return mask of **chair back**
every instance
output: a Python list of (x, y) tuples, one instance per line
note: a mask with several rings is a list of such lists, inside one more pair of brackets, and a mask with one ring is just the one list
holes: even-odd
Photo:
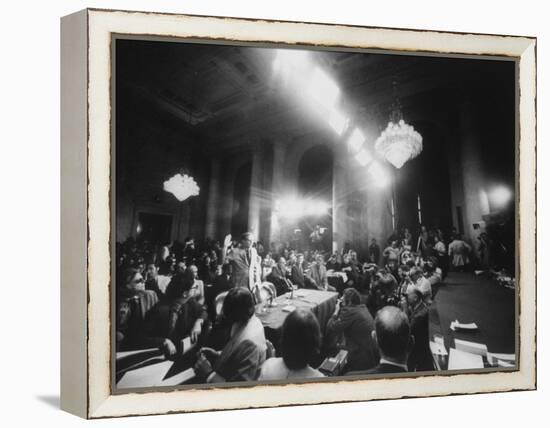
[(217, 317), (221, 316), (223, 305), (224, 300), (228, 293), (228, 291), (224, 291), (216, 296), (214, 301), (214, 305), (216, 316)]
[(266, 359), (272, 358), (276, 357), (276, 351), (274, 346), (272, 342), (266, 339)]
[(257, 302), (255, 303), (261, 303), (267, 301), (267, 300), (276, 298), (277, 294), (276, 288), (273, 283), (265, 281), (259, 284), (257, 291), (255, 295)]

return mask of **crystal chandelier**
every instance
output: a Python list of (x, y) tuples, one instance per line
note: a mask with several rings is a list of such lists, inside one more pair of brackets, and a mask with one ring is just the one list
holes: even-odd
[(423, 148), (422, 141), (422, 136), (410, 125), (405, 122), (402, 117), (401, 106), (398, 99), (395, 95), (396, 82), (393, 82), (394, 86), (394, 95), (395, 99), (392, 105), (392, 111), (388, 125), (375, 142), (375, 149), (380, 155), (397, 168), (401, 168), (405, 162), (414, 158), (420, 154)]
[(180, 202), (185, 200), (192, 196), (198, 196), (200, 189), (195, 180), (190, 176), (182, 172), (175, 175), (168, 180), (163, 183), (163, 189), (168, 192), (173, 194)]

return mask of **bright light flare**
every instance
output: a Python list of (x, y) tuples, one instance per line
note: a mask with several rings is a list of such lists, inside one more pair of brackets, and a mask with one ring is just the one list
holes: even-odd
[(329, 124), (334, 131), (339, 135), (343, 133), (347, 127), (349, 122), (349, 118), (345, 117), (342, 113), (334, 109), (330, 114), (329, 119)]
[(331, 205), (321, 200), (305, 200), (294, 197), (289, 197), (276, 201), (276, 207), (278, 207), (278, 216), (288, 219), (297, 219), (304, 216), (318, 216), (326, 214)]
[(359, 164), (363, 167), (367, 165), (373, 160), (372, 156), (370, 152), (364, 148), (363, 147), (355, 156), (355, 158)]
[(384, 188), (388, 187), (391, 183), (391, 177), (389, 173), (386, 168), (385, 168), (377, 162), (373, 162), (369, 168), (369, 172), (371, 176), (376, 187), (380, 188)]
[(349, 138), (347, 142), (348, 147), (354, 151), (356, 152), (360, 150), (362, 145), (365, 140), (364, 134), (358, 129), (356, 127), (352, 133)]
[(325, 202), (312, 200), (314, 201), (305, 201), (304, 206), (304, 212), (310, 215), (320, 215), (325, 214), (328, 210), (330, 205)]
[(298, 73), (305, 73), (311, 66), (311, 61), (309, 52), (300, 50), (286, 49), (281, 49), (276, 51), (273, 67), (275, 73), (286, 72), (292, 70)]
[(340, 94), (340, 90), (336, 83), (323, 71), (318, 67), (316, 67), (311, 77), (308, 81), (306, 88), (307, 95), (314, 101), (318, 103), (322, 106), (328, 109), (334, 107), (338, 101)]
[(500, 207), (505, 206), (509, 202), (512, 197), (512, 193), (510, 189), (504, 186), (499, 186), (492, 190), (490, 194), (490, 197), (493, 204)]
[(281, 199), (276, 202), (276, 209), (280, 217), (291, 219), (299, 218), (302, 214), (300, 201), (295, 197), (286, 197), (288, 198)]

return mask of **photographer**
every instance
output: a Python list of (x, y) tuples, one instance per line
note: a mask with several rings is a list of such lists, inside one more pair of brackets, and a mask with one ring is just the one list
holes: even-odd
[(377, 365), (379, 356), (375, 344), (372, 339), (372, 332), (374, 329), (374, 321), (369, 311), (365, 305), (361, 303), (361, 299), (359, 294), (354, 288), (347, 288), (344, 292), (341, 299), (338, 300), (335, 310), (327, 325), (327, 331), (329, 335), (340, 336), (343, 340), (338, 346), (339, 349), (344, 349), (348, 351), (348, 370), (367, 370)]
[(367, 299), (367, 306), (372, 314), (375, 315), (379, 310), (385, 306), (393, 306), (400, 307), (400, 299), (397, 281), (393, 275), (385, 270), (381, 270), (376, 274)]
[(432, 298), (432, 287), (429, 280), (424, 276), (424, 270), (420, 267), (415, 267), (410, 270), (410, 277), (412, 284), (408, 286), (407, 293), (412, 288), (416, 288), (423, 294), (423, 299), (427, 304), (431, 304)]

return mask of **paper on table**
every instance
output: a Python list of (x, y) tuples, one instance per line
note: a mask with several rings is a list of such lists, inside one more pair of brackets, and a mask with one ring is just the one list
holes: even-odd
[(162, 380), (172, 365), (173, 361), (164, 361), (157, 364), (150, 365), (134, 370), (126, 372), (117, 384), (117, 388), (130, 388), (156, 386)]
[(472, 353), (478, 355), (482, 357), (487, 355), (488, 351), (486, 345), (484, 344), (457, 339), (455, 337), (455, 345), (456, 349), (462, 351)]
[(444, 345), (441, 345), (443, 344), (432, 341), (430, 341), (430, 349), (432, 353), (432, 354), (437, 355), (445, 356), (449, 354), (448, 353)]
[(156, 384), (155, 386), (172, 386), (179, 385), (195, 377), (197, 375), (192, 367), (186, 370), (162, 381)]
[(165, 357), (162, 355), (155, 355), (136, 362), (125, 367), (121, 367), (117, 372), (117, 374), (125, 373), (134, 370), (147, 366), (150, 366), (154, 364), (157, 364), (164, 361)]
[(182, 354), (185, 354), (190, 351), (196, 348), (197, 344), (197, 342), (193, 343), (192, 342), (190, 337), (188, 336), (181, 340), (182, 350)]
[(457, 320), (453, 321), (452, 321), (450, 326), (451, 330), (455, 331), (458, 330), (477, 330), (478, 328), (477, 324), (475, 323), (471, 323), (465, 324), (461, 323)]
[(482, 357), (478, 355), (466, 352), (461, 351), (450, 347), (450, 352), (448, 366), (448, 370), (473, 369), (482, 368), (484, 367)]
[(488, 353), (489, 356), (489, 354), (495, 358), (502, 360), (511, 361), (515, 361), (516, 357), (516, 355), (512, 353), (513, 354), (497, 353)]
[(492, 353), (491, 353), (489, 351), (487, 354), (487, 359), (490, 365), (494, 366), (499, 365), (499, 362), (505, 362), (512, 365), (509, 366), (512, 366), (516, 359), (515, 354)]
[(304, 297), (308, 295), (309, 294), (305, 291), (303, 290), (299, 290), (294, 293), (296, 297)]
[(293, 312), (296, 308), (295, 306), (291, 305), (287, 305), (282, 308), (282, 311), (287, 312)]
[(116, 354), (116, 358), (117, 360), (131, 356), (136, 355), (149, 353), (153, 353), (155, 352), (160, 354), (162, 352), (157, 348), (149, 348), (145, 349), (142, 349), (130, 351), (126, 351), (118, 352)]

